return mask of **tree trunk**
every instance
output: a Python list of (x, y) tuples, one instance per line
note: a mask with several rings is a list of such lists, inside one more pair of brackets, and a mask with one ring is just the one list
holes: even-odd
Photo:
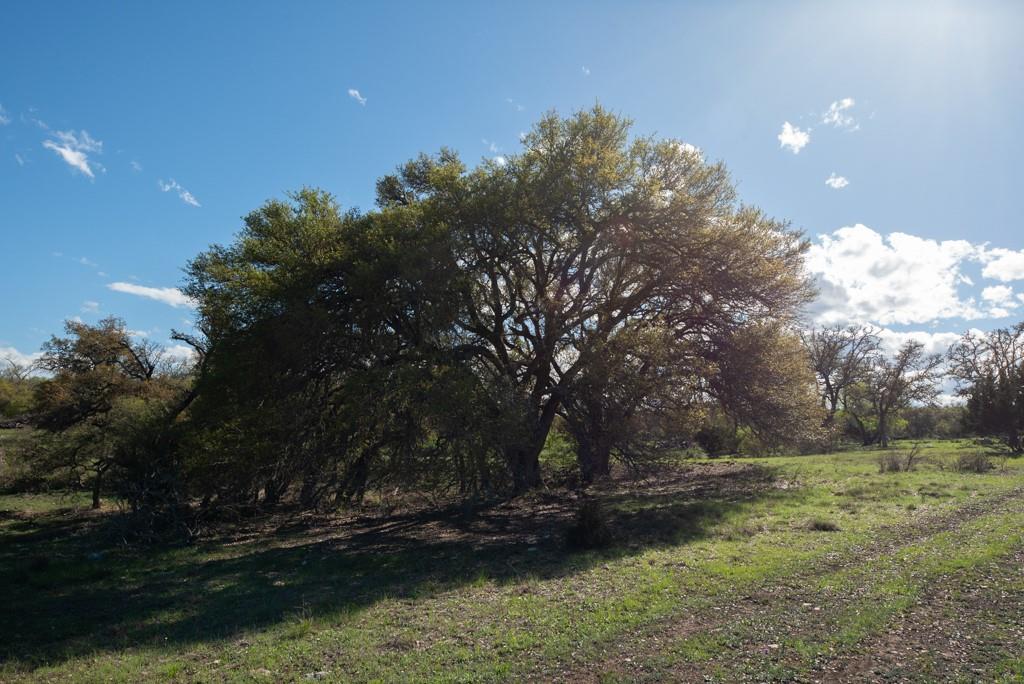
[(600, 440), (595, 443), (590, 443), (585, 449), (581, 444), (579, 458), (582, 481), (586, 484), (610, 477), (610, 445), (607, 440)]
[(543, 484), (540, 467), (539, 457), (544, 447), (556, 414), (558, 403), (556, 399), (552, 398), (542, 408), (539, 416), (530, 431), (530, 437), (526, 442), (511, 446), (506, 452), (510, 468), (512, 472), (514, 489), (517, 494), (539, 487)]
[(889, 442), (887, 416), (884, 412), (879, 414), (878, 429), (878, 437), (881, 448), (888, 448)]
[(596, 481), (610, 476), (610, 465), (611, 439), (601, 427), (596, 420), (586, 427), (578, 426), (584, 429), (577, 430), (575, 435), (578, 447), (578, 452), (577, 456), (580, 469), (580, 473), (583, 484), (590, 484)]
[(101, 506), (101, 497), (102, 471), (97, 471), (94, 479), (92, 493), (92, 509), (99, 509)]

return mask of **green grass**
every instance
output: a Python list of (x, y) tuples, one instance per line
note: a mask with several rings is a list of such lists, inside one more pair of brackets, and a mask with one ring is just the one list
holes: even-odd
[[(609, 486), (598, 491), (616, 534), (616, 545), (604, 551), (572, 552), (562, 542), (573, 511), (550, 493), (464, 517), (453, 514), (412, 514), (387, 520), (336, 519), (265, 524), (260, 534), (242, 527), (193, 546), (142, 550), (123, 545), (116, 517), (72, 510), (88, 503), (79, 497), (12, 495), (0, 497), (0, 673), (2, 681), (307, 681), (487, 681), (571, 679), (623, 681), (696, 678), (786, 680), (862, 655), (898, 618), (928, 599), (940, 586), (965, 587), (1024, 548), (1024, 461), (1010, 459), (988, 474), (958, 473), (948, 466), (969, 443), (924, 443), (922, 464), (910, 473), (878, 473), (877, 452), (859, 451), (816, 456), (686, 462), (683, 476), (660, 475), (645, 486)], [(1024, 654), (1011, 617), (978, 619), (993, 636), (980, 664), (987, 680), (1019, 678)], [(1024, 600), (1023, 578), (1007, 575), (998, 586), (1003, 601)]]

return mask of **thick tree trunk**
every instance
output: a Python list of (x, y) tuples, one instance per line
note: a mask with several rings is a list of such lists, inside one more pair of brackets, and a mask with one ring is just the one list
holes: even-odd
[(878, 437), (881, 448), (888, 448), (889, 444), (888, 425), (886, 413), (879, 414), (878, 431)]
[(610, 441), (600, 437), (596, 439), (578, 440), (579, 450), (578, 456), (582, 483), (589, 484), (597, 480), (604, 479), (610, 476)]
[(544, 447), (556, 414), (558, 403), (556, 399), (552, 398), (541, 408), (539, 417), (531, 428), (529, 439), (524, 443), (513, 445), (506, 450), (506, 454), (512, 474), (515, 493), (521, 493), (539, 487), (543, 484), (540, 466), (539, 457)]

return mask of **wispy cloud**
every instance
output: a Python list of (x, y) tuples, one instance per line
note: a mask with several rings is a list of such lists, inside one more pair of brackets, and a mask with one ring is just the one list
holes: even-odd
[(506, 102), (510, 105), (514, 107), (518, 111), (524, 111), (525, 107), (511, 98), (506, 98)]
[(786, 121), (783, 125), (782, 129), (777, 138), (780, 142), (780, 147), (791, 150), (794, 154), (798, 154), (810, 141), (810, 130), (804, 131)]
[(23, 157), (22, 158), (20, 154), (16, 153), (14, 155), (14, 159), (15, 159), (19, 166), (24, 166), (26, 162), (25, 161)]
[(0, 103), (0, 126), (5, 126), (9, 124), (11, 120), (7, 112)]
[(855, 102), (853, 98), (848, 97), (832, 102), (827, 111), (822, 114), (822, 123), (828, 125), (849, 130), (857, 130), (859, 126), (854, 117), (848, 111), (855, 106)]
[(845, 177), (837, 175), (833, 172), (825, 182), (830, 188), (838, 190), (844, 188), (849, 185), (849, 181)]
[(100, 306), (99, 302), (94, 301), (90, 300), (87, 300), (82, 303), (81, 308), (82, 313), (98, 313)]
[(589, 77), (591, 75), (591, 71), (588, 67), (584, 66), (581, 67), (582, 72), (585, 77)]
[(92, 179), (96, 177), (92, 167), (103, 169), (97, 163), (91, 162), (88, 156), (91, 153), (102, 153), (102, 142), (94, 139), (86, 131), (82, 130), (77, 134), (73, 131), (55, 131), (51, 133), (54, 139), (43, 141), (42, 146), (53, 151), (61, 157), (65, 163)]
[(107, 285), (110, 290), (151, 299), (167, 304), (175, 308), (183, 307), (192, 308), (196, 305), (194, 301), (176, 288), (167, 287), (163, 288), (150, 287), (124, 282), (114, 282)]
[(158, 179), (158, 187), (164, 192), (175, 191), (183, 202), (192, 206), (199, 207), (201, 206), (193, 194), (183, 187), (173, 179), (170, 179), (168, 183)]
[(359, 93), (361, 92), (357, 89), (351, 88), (347, 90), (349, 97), (350, 97), (358, 102), (361, 106), (365, 106), (368, 100), (363, 96)]
[(140, 172), (144, 169), (143, 168), (137, 161), (133, 160), (130, 163), (130, 168), (135, 172)]
[(92, 261), (86, 257), (82, 255), (77, 261), (81, 264), (90, 267), (94, 268), (98, 267), (98, 264)]

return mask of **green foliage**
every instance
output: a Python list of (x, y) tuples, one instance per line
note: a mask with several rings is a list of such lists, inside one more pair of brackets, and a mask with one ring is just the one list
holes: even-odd
[(232, 246), (215, 246), (191, 262), (186, 293), (198, 303), (204, 351), (189, 428), (188, 471), (196, 493), (208, 502), (273, 503), (290, 490), (307, 506), (359, 500), (368, 488), (393, 486), (470, 491), (539, 486), (541, 453), (559, 414), (573, 435), (584, 480), (607, 475), (610, 454), (633, 459), (704, 412), (716, 374), (719, 401), (757, 429), (762, 438), (796, 434), (807, 418), (784, 408), (807, 379), (783, 329), (810, 294), (801, 264), (806, 245), (787, 226), (739, 203), (723, 166), (708, 163), (676, 141), (629, 137), (630, 122), (597, 107), (566, 118), (548, 114), (524, 139), (522, 153), (468, 170), (451, 151), (416, 158), (377, 183), (379, 209), (365, 214), (343, 213), (329, 194), (307, 189), (254, 211)]

